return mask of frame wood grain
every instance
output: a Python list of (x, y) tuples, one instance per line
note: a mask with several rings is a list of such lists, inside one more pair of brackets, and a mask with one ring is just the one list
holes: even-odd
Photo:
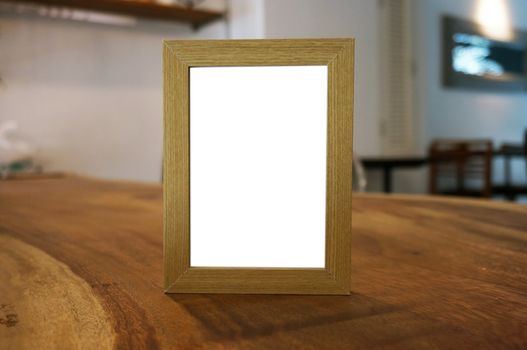
[[(353, 91), (354, 39), (288, 39), (284, 40), (262, 40), (164, 41), (164, 254), (164, 285), (166, 293), (247, 293), (280, 294), (350, 294), (351, 266), (351, 231)], [(328, 114), (326, 198), (326, 235), (325, 268), (244, 268), (190, 267), (190, 204), (189, 71), (190, 67), (221, 66), (275, 66), (297, 65), (328, 65)]]

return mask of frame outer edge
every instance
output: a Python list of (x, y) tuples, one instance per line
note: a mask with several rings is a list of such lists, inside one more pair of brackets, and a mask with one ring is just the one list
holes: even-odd
[(163, 75), (164, 97), (163, 101), (164, 105), (164, 115), (163, 166), (163, 249), (164, 271), (164, 287), (167, 292), (175, 280), (175, 271), (173, 261), (172, 247), (176, 244), (174, 237), (170, 233), (174, 226), (173, 208), (175, 188), (174, 183), (174, 177), (171, 170), (173, 169), (174, 165), (173, 145), (175, 132), (174, 127), (174, 99), (175, 95), (174, 80), (174, 69), (173, 65), (175, 57), (167, 42), (164, 42), (163, 49)]
[[(210, 281), (196, 280), (190, 266), (190, 226), (189, 143), (189, 67), (193, 66), (193, 56), (185, 47), (192, 42), (164, 41), (164, 48), (164, 166), (164, 241), (165, 291), (171, 293), (200, 292), (215, 293), (214, 286), (217, 282), (224, 285), (224, 281), (215, 281), (214, 273), (210, 275)], [(334, 287), (316, 287), (316, 280), (311, 281), (309, 287), (302, 287), (303, 292), (295, 288), (289, 293), (316, 294), (350, 294), (351, 268), (351, 192), (353, 117), (353, 83), (354, 39), (331, 39), (328, 46), (318, 39), (316, 44), (333, 52), (330, 59), (326, 64), (331, 71), (331, 80), (327, 82), (333, 90), (328, 97), (328, 123), (331, 119), (331, 144), (327, 144), (333, 155), (327, 159), (333, 163), (328, 169), (328, 185), (328, 189), (332, 194), (326, 205), (331, 207), (331, 224), (326, 226), (326, 272)], [(244, 282), (231, 275), (230, 280), (236, 284), (218, 288), (233, 293), (255, 293), (243, 288)], [(262, 288), (271, 294), (287, 293), (287, 283), (283, 286), (275, 285)], [(255, 66), (261, 65), (267, 59), (262, 56)], [(178, 49), (183, 49), (184, 59), (177, 53)], [(311, 56), (306, 56), (306, 62), (312, 62)], [(330, 226), (332, 231), (330, 238), (327, 233)], [(194, 288), (188, 283), (198, 283)], [(222, 43), (214, 42), (215, 48)], [(229, 48), (234, 44), (229, 42)], [(252, 53), (246, 53), (247, 58)], [(304, 44), (310, 43), (306, 39)], [(301, 41), (295, 40), (295, 44)]]

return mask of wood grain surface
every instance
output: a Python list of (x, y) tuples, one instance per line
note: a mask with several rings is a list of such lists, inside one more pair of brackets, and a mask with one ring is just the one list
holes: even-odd
[(164, 295), (163, 290), (162, 257), (162, 191), (160, 186), (70, 178), (0, 182), (0, 349), (94, 348), (181, 349), (330, 349), (377, 348), (476, 349), (527, 349), (527, 208), (518, 205), (484, 201), (404, 196), (356, 195), (353, 202), (352, 296), (331, 296), (188, 294)]

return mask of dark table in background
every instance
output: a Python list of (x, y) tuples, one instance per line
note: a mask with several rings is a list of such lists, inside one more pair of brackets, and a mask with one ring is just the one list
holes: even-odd
[[(370, 157), (360, 158), (366, 170), (381, 170), (383, 174), (383, 192), (388, 193), (392, 192), (393, 176), (394, 169), (409, 168), (418, 168), (426, 165), (431, 161), (428, 156), (381, 156), (377, 157)], [(504, 161), (504, 184), (500, 185), (493, 185), (493, 194), (501, 194), (506, 196), (507, 198), (512, 199), (518, 194), (527, 194), (527, 185), (513, 185), (511, 178), (511, 159), (515, 157), (526, 157), (525, 149), (523, 145), (516, 145), (506, 144), (493, 152), (493, 158), (503, 157)]]
[(413, 168), (420, 167), (428, 163), (428, 157), (422, 156), (402, 156), (398, 157), (374, 157), (360, 158), (366, 170), (375, 169), (381, 170), (383, 175), (383, 190), (386, 194), (392, 192), (392, 175), (394, 169), (403, 168)]

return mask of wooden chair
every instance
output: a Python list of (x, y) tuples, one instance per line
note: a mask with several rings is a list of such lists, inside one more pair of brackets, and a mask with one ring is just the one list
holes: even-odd
[(442, 194), (477, 197), (490, 197), (492, 190), (491, 182), (492, 164), (492, 141), (488, 140), (435, 140), (431, 145), (429, 151), (430, 166), (429, 187), (430, 194)]

